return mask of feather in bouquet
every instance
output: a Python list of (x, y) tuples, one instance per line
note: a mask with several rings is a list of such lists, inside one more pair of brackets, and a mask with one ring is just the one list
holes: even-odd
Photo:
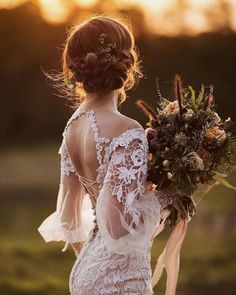
[[(226, 120), (222, 120), (216, 112), (212, 86), (208, 87), (202, 86), (198, 96), (192, 87), (183, 88), (180, 76), (176, 75), (174, 80), (175, 92), (175, 97), (173, 101), (168, 100), (162, 97), (158, 86), (158, 104), (156, 111), (142, 100), (137, 101), (137, 104), (149, 118), (147, 125), (146, 134), (149, 146), (148, 161), (148, 180), (154, 185), (154, 189), (170, 189), (175, 191), (182, 196), (182, 202), (191, 217), (195, 213), (196, 209), (191, 196), (197, 189), (200, 184), (209, 184), (214, 181), (235, 189), (225, 178), (227, 172), (236, 168), (234, 164), (236, 152), (236, 139), (231, 135), (230, 130), (232, 123), (230, 117)], [(172, 226), (175, 223), (178, 217), (176, 209), (172, 208), (169, 220)]]

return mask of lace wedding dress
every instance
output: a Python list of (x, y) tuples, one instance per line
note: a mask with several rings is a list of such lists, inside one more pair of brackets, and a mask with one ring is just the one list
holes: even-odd
[[(70, 274), (69, 283), (70, 295), (132, 295), (136, 294), (148, 295), (153, 294), (153, 287), (160, 278), (163, 267), (167, 270), (168, 277), (167, 281), (166, 294), (171, 295), (175, 293), (179, 264), (179, 251), (186, 231), (187, 221), (181, 220), (176, 226), (165, 248), (158, 261), (153, 276), (151, 269), (151, 247), (154, 239), (164, 227), (164, 221), (169, 212), (164, 208), (172, 201), (167, 195), (150, 191), (145, 188), (147, 173), (147, 154), (148, 146), (143, 127), (129, 129), (113, 139), (100, 136), (94, 110), (86, 112), (78, 108), (69, 120), (63, 133), (63, 140), (59, 152), (61, 156), (61, 176), (56, 211), (44, 220), (38, 229), (45, 241), (64, 241), (68, 243), (84, 242), (82, 249), (78, 254)], [(71, 124), (82, 116), (87, 116), (91, 125), (96, 145), (97, 157), (99, 163), (96, 180), (87, 179), (77, 172), (71, 160), (65, 142), (66, 131)], [(93, 189), (95, 184), (99, 186), (97, 191)]]

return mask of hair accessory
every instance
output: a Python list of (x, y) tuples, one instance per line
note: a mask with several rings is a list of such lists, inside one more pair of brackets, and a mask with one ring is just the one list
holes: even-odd
[(76, 82), (83, 82), (83, 76), (87, 74), (86, 72), (90, 68), (97, 64), (103, 68), (103, 70), (107, 70), (111, 65), (117, 63), (116, 50), (116, 43), (109, 37), (104, 33), (99, 35), (97, 48), (99, 48), (94, 52), (90, 52), (85, 55), (81, 57), (75, 58), (69, 66), (70, 71), (72, 72), (70, 77), (68, 77), (65, 81), (67, 85), (70, 89), (75, 89)]

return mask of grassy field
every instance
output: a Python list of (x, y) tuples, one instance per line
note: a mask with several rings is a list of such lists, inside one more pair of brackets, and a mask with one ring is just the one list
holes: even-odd
[[(50, 146), (38, 146), (12, 150), (2, 151), (0, 157), (1, 174), (0, 179), (0, 254), (0, 294), (9, 295), (64, 295), (69, 294), (68, 285), (68, 277), (75, 258), (73, 251), (70, 249), (63, 254), (61, 250), (64, 244), (60, 242), (46, 244), (36, 230), (44, 218), (55, 210), (59, 179), (59, 159), (57, 152), (59, 146), (52, 145)], [(181, 253), (181, 266), (177, 291), (177, 295), (213, 294), (236, 295), (236, 214), (236, 197), (235, 192), (221, 187), (215, 187), (200, 203), (197, 214), (190, 223), (186, 238)], [(165, 243), (171, 230), (168, 229), (155, 239), (152, 250), (152, 260), (153, 266)], [(164, 294), (165, 278), (165, 272), (160, 282), (155, 289), (155, 294)], [(235, 183), (235, 175), (231, 177), (231, 181)]]

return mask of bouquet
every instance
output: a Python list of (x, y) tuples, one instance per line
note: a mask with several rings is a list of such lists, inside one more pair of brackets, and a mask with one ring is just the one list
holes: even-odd
[[(184, 89), (180, 75), (176, 75), (174, 80), (175, 96), (173, 101), (168, 100), (162, 96), (158, 86), (158, 104), (155, 110), (142, 100), (137, 101), (137, 105), (142, 109), (149, 119), (147, 125), (146, 134), (149, 146), (148, 159), (148, 176), (147, 180), (152, 183), (155, 189), (170, 189), (176, 191), (177, 195), (181, 196), (182, 202), (191, 217), (195, 213), (196, 209), (191, 196), (198, 188), (200, 184), (209, 184), (214, 181), (235, 189), (226, 179), (227, 173), (235, 168), (236, 144), (236, 140), (231, 134), (230, 129), (233, 125), (231, 119), (222, 120), (215, 110), (215, 103), (213, 95), (213, 86), (206, 87), (202, 85), (198, 96), (191, 85)], [(177, 221), (177, 211), (172, 207), (169, 220), (172, 225)]]

